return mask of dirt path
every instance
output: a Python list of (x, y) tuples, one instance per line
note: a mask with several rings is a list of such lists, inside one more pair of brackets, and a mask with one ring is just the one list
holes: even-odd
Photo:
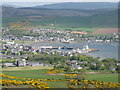
[[(85, 72), (85, 74), (107, 74), (111, 72), (109, 72)], [(62, 73), (53, 73), (55, 74), (52, 73), (47, 75), (66, 75)]]
[(51, 75), (66, 75), (62, 73), (57, 73), (53, 74), (54, 73), (50, 74), (47, 75)]
[(106, 74), (111, 72), (86, 72), (86, 74)]
[(107, 34), (118, 33), (118, 28), (101, 28), (99, 29), (98, 29), (94, 32), (91, 34)]

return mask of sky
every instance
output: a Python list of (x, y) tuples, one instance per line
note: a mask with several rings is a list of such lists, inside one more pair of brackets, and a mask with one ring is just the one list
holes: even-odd
[(64, 2), (74, 2), (72, 1), (77, 2), (118, 2), (120, 0), (2, 0), (2, 2), (46, 2), (44, 1), (49, 2), (61, 2), (59, 1)]
[[(17, 6), (17, 7), (28, 7), (29, 6), (45, 5), (46, 4), (60, 3), (60, 2), (119, 2), (119, 0), (2, 0), (2, 4), (4, 5), (5, 3), (7, 5)], [(23, 2), (26, 2), (26, 3)], [(20, 3), (20, 2), (22, 2)], [(27, 4), (26, 3), (27, 3)]]

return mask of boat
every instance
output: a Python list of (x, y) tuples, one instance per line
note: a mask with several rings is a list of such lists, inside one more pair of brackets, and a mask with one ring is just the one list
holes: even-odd
[(73, 52), (78, 53), (84, 53), (81, 49), (77, 48), (78, 49), (73, 49)]
[(100, 50), (96, 49), (90, 49), (88, 45), (84, 45), (82, 50), (84, 50), (86, 52), (98, 51)]
[(70, 50), (74, 48), (71, 47), (67, 47), (64, 46), (60, 48), (63, 49), (70, 49)]
[(62, 40), (61, 43), (68, 43), (69, 45), (70, 41), (68, 40)]
[(86, 50), (90, 48), (89, 47), (88, 45), (84, 45), (82, 50)]

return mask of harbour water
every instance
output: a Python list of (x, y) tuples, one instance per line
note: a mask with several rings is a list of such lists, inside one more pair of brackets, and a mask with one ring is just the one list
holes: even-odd
[[(46, 46), (61, 47), (63, 46), (68, 47), (73, 47), (74, 49), (79, 48), (81, 48), (82, 49), (84, 45), (88, 45), (90, 47), (88, 48), (95, 49), (100, 50), (98, 51), (89, 53), (87, 54), (95, 57), (99, 57), (103, 59), (106, 58), (114, 58), (118, 59), (118, 48), (119, 44), (117, 43), (98, 43), (84, 42), (81, 43), (80, 41), (78, 44), (78, 42), (67, 44), (69, 43), (57, 43), (50, 42), (46, 43), (40, 43), (34, 44), (35, 47)], [(60, 50), (64, 52), (68, 52), (71, 50)]]

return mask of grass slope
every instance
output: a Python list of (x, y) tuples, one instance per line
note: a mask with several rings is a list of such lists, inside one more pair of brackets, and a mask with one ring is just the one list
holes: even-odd
[[(47, 73), (47, 69), (42, 69), (30, 70), (26, 70), (22, 69), (24, 70), (10, 71), (3, 71), (4, 74), (16, 77), (24, 77), (28, 78), (41, 79), (64, 79), (66, 78), (62, 75), (48, 75)], [(110, 73), (111, 74), (89, 74), (85, 75), (86, 79), (91, 80), (96, 80), (108, 82), (118, 82), (118, 74), (114, 74)]]
[(86, 74), (86, 79), (91, 80), (95, 80), (107, 82), (118, 82), (118, 78), (119, 74), (88, 74), (87, 76)]
[[(27, 67), (12, 67), (2, 68), (2, 71), (9, 71), (13, 72), (17, 70), (31, 70), (42, 69), (49, 69), (53, 67), (43, 66), (31, 66), (33, 67), (29, 66), (25, 66)], [(28, 72), (29, 72), (30, 71), (28, 71)]]
[[(98, 28), (111, 27), (117, 27), (118, 25), (117, 20), (117, 16), (116, 12), (112, 14), (111, 14), (108, 16), (107, 14), (92, 16), (72, 16), (66, 17), (68, 16), (60, 16), (49, 18), (32, 19), (29, 19), (29, 22), (32, 22), (30, 23), (38, 25), (43, 24), (55, 24), (54, 28), (55, 27), (60, 28), (62, 27), (67, 28), (71, 27), (70, 28), (72, 27), (77, 28), (96, 28), (100, 27)], [(8, 17), (2, 19), (4, 20), (2, 20), (3, 26), (4, 26), (9, 23), (11, 22), (15, 22), (19, 21), (23, 18), (24, 19), (26, 18), (27, 20), (27, 17), (15, 17), (7, 18)]]
[[(45, 72), (47, 72), (47, 69), (40, 69), (42, 70), (38, 69), (40, 70), (27, 70), (13, 71), (3, 71), (3, 73), (5, 73), (7, 75), (17, 77), (24, 77), (28, 78), (41, 79), (65, 79), (65, 77), (61, 75), (49, 75)], [(47, 82), (50, 87), (53, 88), (67, 88), (67, 87), (66, 83), (68, 82), (64, 82), (60, 81), (62, 82)]]

